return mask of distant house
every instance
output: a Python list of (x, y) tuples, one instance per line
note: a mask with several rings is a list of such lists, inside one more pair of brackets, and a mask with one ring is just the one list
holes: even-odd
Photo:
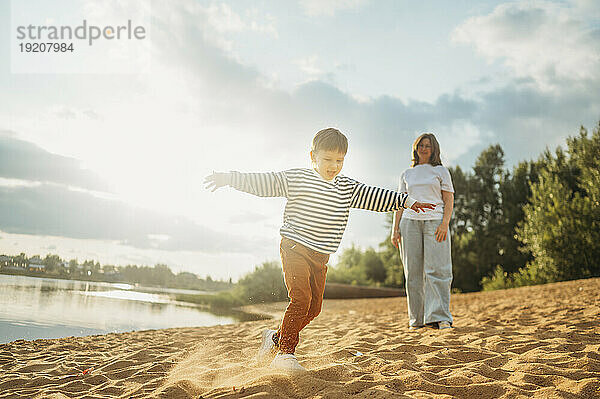
[(64, 266), (66, 272), (70, 274), (72, 273), (79, 274), (83, 274), (84, 272), (84, 267), (82, 264), (76, 263), (71, 264), (71, 262), (66, 262), (64, 263), (63, 264), (63, 268)]
[(12, 264), (12, 258), (8, 256), (4, 255), (0, 255), (0, 267), (6, 267), (10, 265), (8, 264)]
[(43, 264), (39, 263), (30, 263), (28, 266), (28, 270), (33, 271), (44, 272), (46, 267)]
[(35, 256), (31, 258), (30, 257), (27, 263), (27, 270), (32, 271), (45, 271), (46, 268), (42, 260), (39, 256)]
[(20, 260), (22, 258), (18, 257), (15, 261), (15, 257), (3, 255), (1, 255), (0, 258), (0, 266), (2, 269), (11, 270), (19, 270), (21, 271), (26, 269), (27, 267), (27, 263)]

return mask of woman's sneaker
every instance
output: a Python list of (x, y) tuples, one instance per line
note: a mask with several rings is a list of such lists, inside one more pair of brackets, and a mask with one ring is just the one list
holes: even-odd
[(267, 357), (272, 354), (273, 354), (276, 348), (274, 337), (278, 330), (265, 329), (262, 333), (262, 341), (258, 351), (257, 358), (258, 361), (263, 361)]
[(302, 366), (300, 365), (295, 355), (293, 354), (289, 354), (277, 353), (277, 354), (271, 363), (271, 367), (277, 369), (290, 372), (304, 372), (307, 370)]
[(442, 321), (438, 323), (438, 329), (447, 329), (452, 328), (452, 325), (447, 321)]
[(423, 325), (412, 325), (408, 327), (410, 328), (408, 329), (412, 330), (416, 330), (426, 327)]

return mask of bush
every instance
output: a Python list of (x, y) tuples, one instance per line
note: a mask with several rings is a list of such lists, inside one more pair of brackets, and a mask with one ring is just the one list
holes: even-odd
[(367, 285), (367, 279), (366, 270), (358, 266), (363, 259), (363, 254), (360, 249), (352, 245), (352, 247), (346, 249), (341, 253), (339, 261), (335, 267), (330, 267), (328, 270), (327, 280), (331, 282), (356, 285)]
[(354, 246), (344, 250), (341, 255), (338, 264), (334, 267), (330, 267), (328, 271), (328, 281), (337, 283), (366, 286), (371, 285), (379, 286), (386, 281), (388, 275), (388, 271), (380, 253), (376, 252), (373, 248), (368, 248), (364, 253)]
[(501, 289), (512, 288), (512, 280), (500, 265), (497, 265), (491, 277), (484, 277), (481, 282), (482, 287), (483, 291), (489, 291)]
[(282, 269), (278, 262), (265, 262), (261, 265), (256, 267), (252, 273), (246, 275), (239, 281), (237, 286), (234, 290), (238, 296), (244, 301), (248, 303), (258, 303), (284, 301), (288, 298), (283, 276)]
[(548, 273), (548, 268), (543, 268), (536, 264), (531, 263), (515, 272), (509, 275), (499, 264), (495, 269), (491, 277), (484, 277), (482, 280), (482, 285), (483, 291), (487, 291), (527, 286), (544, 284), (555, 281), (553, 273)]
[(208, 306), (212, 309), (227, 309), (242, 306), (246, 304), (235, 289), (230, 291), (223, 291), (212, 294), (176, 294), (176, 300)]
[(281, 266), (276, 262), (266, 262), (261, 265), (256, 267), (254, 271), (244, 276), (237, 284), (234, 288), (228, 291), (222, 291), (215, 294), (180, 294), (176, 295), (176, 299), (182, 301), (205, 305), (215, 309), (222, 309), (242, 306), (250, 304), (283, 301), (287, 299), (287, 290), (284, 283)]
[(526, 248), (533, 254), (534, 258), (516, 277), (524, 282), (531, 281), (551, 282), (600, 276), (600, 234), (600, 129), (596, 129), (592, 137), (588, 137), (586, 130), (582, 128), (579, 136), (567, 139), (568, 148), (566, 153), (559, 148), (554, 156), (547, 151), (544, 161), (545, 165), (540, 172), (539, 181), (531, 186), (532, 193), (529, 204), (524, 207), (525, 219), (518, 231)]

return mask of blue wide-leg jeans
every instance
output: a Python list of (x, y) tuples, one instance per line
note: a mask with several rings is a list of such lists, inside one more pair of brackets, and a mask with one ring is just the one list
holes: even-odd
[(410, 326), (418, 327), (428, 323), (447, 321), (452, 323), (453, 319), (449, 308), (452, 277), (452, 271), (450, 233), (448, 232), (446, 240), (439, 242), (435, 240), (435, 231), (440, 224), (442, 220), (417, 220), (402, 218), (400, 224), (401, 243), (400, 247), (402, 260), (404, 266), (405, 286), (407, 298)]

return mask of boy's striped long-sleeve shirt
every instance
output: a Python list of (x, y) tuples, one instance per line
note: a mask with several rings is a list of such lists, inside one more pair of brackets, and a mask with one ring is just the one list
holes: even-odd
[(315, 170), (307, 168), (297, 168), (280, 172), (258, 173), (248, 173), (232, 172), (231, 186), (238, 190), (263, 197), (287, 197), (280, 235), (300, 243), (318, 252), (331, 254), (337, 251), (347, 224), (350, 207), (381, 212), (387, 212), (411, 207), (416, 201), (405, 194), (377, 187), (369, 186), (347, 177), (339, 175), (330, 181), (323, 179)]

